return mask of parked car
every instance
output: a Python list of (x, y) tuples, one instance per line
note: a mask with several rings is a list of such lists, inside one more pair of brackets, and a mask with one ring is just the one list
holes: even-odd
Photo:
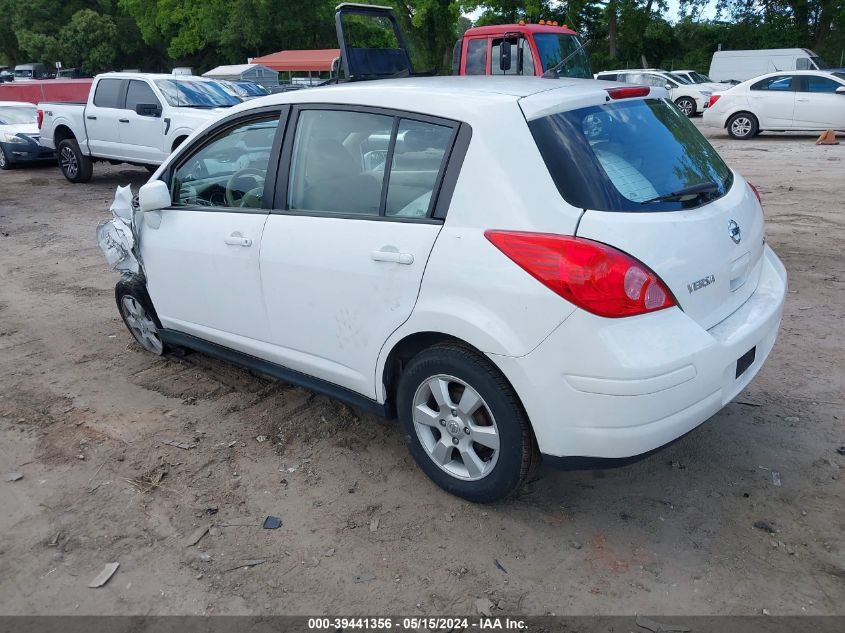
[(231, 96), (216, 82), (197, 77), (133, 73), (105, 73), (95, 78), (86, 104), (46, 102), (38, 104), (42, 146), (57, 151), (62, 172), (69, 181), (77, 183), (90, 181), (93, 171), (93, 161), (104, 160), (154, 167), (158, 165), (198, 127), (219, 114), (222, 110), (241, 102), (238, 98)]
[(626, 70), (606, 71), (598, 72), (595, 79), (610, 81), (616, 81), (641, 85), (664, 88), (669, 91), (670, 97), (679, 109), (690, 118), (706, 108), (713, 90), (693, 84), (688, 80), (667, 71), (656, 69), (641, 69), (639, 70)]
[(0, 84), (6, 82), (10, 82), (14, 80), (14, 76), (13, 71), (10, 70), (9, 67), (2, 67), (0, 70)]
[(758, 372), (775, 342), (786, 290), (785, 269), (765, 241), (764, 218), (757, 192), (729, 167), (682, 113), (651, 88), (576, 79), (436, 77), (357, 82), (282, 94), (239, 105), (207, 125), (173, 153), (140, 190), (137, 213), (116, 199), (114, 222), (102, 224), (97, 235), (109, 261), (125, 274), (116, 286), (117, 309), (141, 347), (157, 355), (180, 345), (247, 366), (399, 421), (405, 441), (421, 469), (442, 488), (472, 501), (489, 502), (515, 492), (539, 460), (584, 467), (584, 458), (626, 458), (647, 453), (689, 432), (730, 402)]
[(796, 71), (789, 73), (771, 73), (742, 83), (722, 93), (713, 95), (709, 107), (704, 116), (704, 125), (726, 129), (729, 135), (736, 139), (748, 139), (763, 131), (821, 131), (829, 129), (845, 130), (845, 79), (840, 75), (816, 71)]
[(722, 91), (728, 89), (731, 85), (735, 85), (727, 82), (715, 82), (706, 75), (693, 70), (672, 70), (672, 74), (687, 80), (691, 83), (713, 91)]
[(14, 165), (27, 162), (55, 160), (55, 155), (52, 151), (46, 150), (40, 146), (36, 107), (30, 103), (20, 102), (0, 101), (0, 169), (5, 170), (11, 169)]
[(235, 81), (216, 79), (215, 81), (221, 85), (227, 92), (233, 96), (237, 97), (241, 100), (247, 100), (271, 94), (270, 90), (252, 81)]
[(776, 72), (811, 70), (831, 70), (825, 62), (815, 53), (808, 49), (798, 48), (784, 49), (733, 50), (715, 52), (711, 62), (709, 76), (719, 82), (731, 80), (741, 82), (769, 73)]

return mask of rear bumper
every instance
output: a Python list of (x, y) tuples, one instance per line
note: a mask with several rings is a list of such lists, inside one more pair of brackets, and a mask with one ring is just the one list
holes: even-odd
[[(521, 358), (490, 356), (514, 386), (530, 418), (541, 452), (548, 456), (571, 457), (628, 458), (652, 451), (691, 431), (730, 402), (756, 375), (773, 347), (781, 319), (786, 292), (786, 271), (774, 252), (766, 246), (758, 289), (740, 308), (716, 326), (707, 331), (677, 308), (626, 319), (606, 319), (577, 310), (532, 352)], [(754, 359), (738, 377), (737, 361), (754, 348)]]

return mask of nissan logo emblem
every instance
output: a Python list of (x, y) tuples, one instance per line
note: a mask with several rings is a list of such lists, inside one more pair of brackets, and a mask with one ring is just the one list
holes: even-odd
[(735, 244), (739, 244), (741, 241), (741, 230), (737, 222), (732, 219), (729, 222), (729, 234), (731, 238)]

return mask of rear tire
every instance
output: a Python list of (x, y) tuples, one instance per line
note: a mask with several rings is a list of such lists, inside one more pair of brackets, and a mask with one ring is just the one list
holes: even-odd
[(115, 297), (119, 312), (127, 328), (134, 338), (146, 351), (159, 356), (164, 354), (168, 349), (159, 333), (161, 326), (150, 299), (143, 281), (138, 275), (119, 280), (115, 288)]
[(681, 97), (675, 101), (676, 106), (689, 118), (691, 118), (695, 116), (697, 112), (696, 102), (692, 99), (687, 97)]
[(746, 112), (740, 112), (730, 117), (727, 123), (727, 129), (728, 133), (733, 139), (744, 140), (752, 138), (758, 133), (759, 127), (758, 121), (754, 115)]
[(8, 159), (7, 155), (5, 153), (4, 149), (0, 146), (0, 170), (8, 170), (12, 169), (13, 165)]
[(82, 154), (80, 149), (76, 140), (72, 139), (65, 139), (58, 144), (58, 158), (61, 170), (66, 179), (73, 183), (82, 183), (87, 182), (91, 179), (93, 172), (93, 164), (90, 158)]
[(505, 378), (488, 360), (471, 350), (455, 344), (442, 344), (423, 351), (410, 361), (401, 375), (397, 390), (398, 414), (404, 438), (410, 452), (419, 466), (435, 483), (448, 492), (473, 502), (482, 503), (494, 502), (516, 493), (539, 462), (539, 455), (528, 418), (515, 392)]

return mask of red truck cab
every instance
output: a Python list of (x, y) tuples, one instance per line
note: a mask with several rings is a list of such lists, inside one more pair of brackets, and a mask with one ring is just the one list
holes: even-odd
[(576, 32), (568, 27), (542, 21), (536, 24), (515, 24), (482, 26), (468, 29), (456, 44), (453, 53), (452, 73), (456, 75), (514, 75), (541, 76), (566, 59), (565, 63), (557, 72), (558, 76), (593, 78), (589, 57)]

